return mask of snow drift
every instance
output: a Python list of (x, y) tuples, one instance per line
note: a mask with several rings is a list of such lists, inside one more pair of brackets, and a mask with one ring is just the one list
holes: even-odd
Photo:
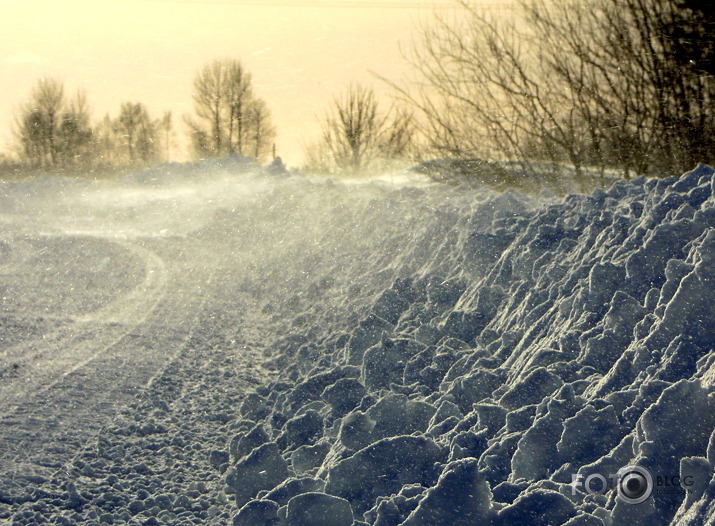
[[(709, 305), (715, 291), (715, 211), (713, 169), (702, 165), (681, 177), (619, 181), (606, 191), (571, 196), (532, 211), (513, 195), (498, 195), (471, 212), (463, 200), (444, 218), (421, 231), (404, 232), (410, 239), (380, 265), (369, 261), (385, 254), (366, 254), (349, 269), (311, 270), (313, 282), (348, 273), (348, 281), (366, 281), (355, 271), (371, 267), (371, 275), (385, 273), (393, 280), (366, 307), (348, 296), (341, 323), (325, 322), (332, 300), (322, 307), (321, 293), (312, 298), (316, 304), (291, 320), (290, 334), (272, 344), (271, 357), (284, 373), (281, 380), (257, 389), (241, 406), (242, 423), (234, 442), (260, 435), (261, 446), (242, 457), (234, 454), (223, 467), (227, 486), (241, 508), (233, 523), (238, 524), (262, 505), (264, 524), (348, 524), (347, 502), (357, 522), (375, 525), (646, 524), (704, 524), (713, 518), (714, 379), (715, 310)], [(577, 482), (595, 474), (607, 480), (625, 466), (646, 467), (655, 479), (651, 497), (639, 504), (626, 503), (613, 486), (590, 492)], [(271, 500), (273, 494), (314, 492), (319, 488), (321, 513), (292, 516), (300, 498)], [(292, 308), (278, 309), (288, 318)]]

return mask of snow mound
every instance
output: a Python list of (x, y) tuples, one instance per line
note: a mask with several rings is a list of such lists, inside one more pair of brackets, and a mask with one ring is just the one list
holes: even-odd
[[(715, 519), (713, 465), (715, 414), (715, 312), (710, 303), (715, 294), (715, 169), (701, 165), (680, 177), (620, 181), (588, 195), (575, 194), (533, 210), (522, 195), (506, 192), (475, 204), (455, 199), (447, 206), (435, 205), (435, 220), (410, 233), (398, 252), (378, 243), (360, 261), (340, 270), (344, 284), (370, 283), (369, 293), (344, 294), (338, 302), (326, 293), (270, 306), (277, 316), (290, 320), (290, 333), (273, 343), (270, 355), (282, 378), (248, 395), (240, 413), (257, 427), (238, 435), (233, 444), (261, 445), (256, 451), (231, 445), (232, 464), (225, 482), (238, 491), (239, 504), (269, 510), (260, 489), (305, 475), (325, 482), (324, 494), (308, 488), (275, 513), (289, 524), (324, 524), (305, 510), (316, 508), (340, 517), (334, 524), (347, 524), (350, 509), (358, 524), (386, 525), (637, 524), (705, 524)], [(639, 504), (630, 503), (611, 477), (626, 465), (646, 469), (653, 477), (652, 494)], [(588, 491), (582, 481), (591, 475), (608, 481), (603, 491)], [(337, 269), (329, 267), (310, 272), (313, 284), (327, 278)], [(377, 201), (360, 220), (370, 224), (370, 214), (385, 205)]]

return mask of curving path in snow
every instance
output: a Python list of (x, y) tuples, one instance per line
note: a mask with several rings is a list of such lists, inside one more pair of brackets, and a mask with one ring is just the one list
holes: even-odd
[[(112, 288), (120, 290), (106, 303), (98, 303), (98, 308), (63, 320), (59, 326), (2, 350), (3, 377), (0, 388), (0, 479), (21, 482), (28, 477), (46, 476), (73, 456), (84, 443), (101, 429), (123, 404), (148, 383), (176, 354), (185, 344), (195, 326), (197, 307), (205, 301), (204, 288), (217, 268), (218, 261), (196, 269), (187, 267), (185, 261), (173, 260), (169, 266), (159, 254), (137, 242), (76, 239), (86, 266), (77, 270), (96, 274), (97, 289)], [(124, 283), (91, 267), (97, 258), (89, 257), (86, 250), (90, 246), (98, 251), (107, 250), (101, 245), (113, 242), (119, 249), (112, 265), (137, 265), (142, 276), (132, 288), (123, 291)], [(40, 238), (34, 244), (52, 249), (53, 238)]]

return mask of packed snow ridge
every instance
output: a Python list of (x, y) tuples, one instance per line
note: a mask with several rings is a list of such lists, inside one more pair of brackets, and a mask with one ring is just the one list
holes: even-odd
[[(397, 276), (389, 287), (378, 294), (361, 319), (343, 332), (316, 331), (320, 318), (296, 319), (290, 335), (275, 343), (272, 352), (285, 377), (247, 395), (239, 410), (242, 418), (224, 456), (225, 484), (240, 507), (234, 525), (266, 524), (355, 526), (556, 525), (710, 524), (715, 517), (715, 434), (715, 308), (715, 209), (713, 169), (703, 165), (679, 178), (621, 180), (607, 190), (573, 196), (533, 211), (508, 202), (510, 195), (497, 197), (474, 213), (415, 236), (411, 243), (433, 243), (427, 265), (404, 272), (399, 255), (383, 268)], [(613, 487), (588, 491), (577, 482), (597, 473), (611, 484), (613, 474), (625, 466), (644, 466), (655, 480), (651, 496), (641, 503), (626, 502)], [(488, 265), (481, 277), (469, 267)]]
[[(572, 526), (705, 525), (715, 522), (715, 308), (715, 169), (703, 165), (677, 178), (619, 180), (608, 189), (557, 200), (436, 185), (329, 182), (277, 174), (257, 174), (252, 182), (271, 181), (249, 207), (230, 207), (189, 237), (202, 241), (235, 235), (235, 290), (260, 305), (260, 312), (242, 320), (265, 319), (267, 328), (251, 342), (273, 372), (251, 391), (227, 370), (226, 340), (207, 336), (207, 347), (194, 343), (185, 358), (164, 371), (135, 405), (100, 436), (98, 443), (51, 481), (37, 481), (38, 489), (14, 507), (41, 504), (58, 515), (60, 524), (84, 521), (147, 524), (231, 524), (238, 526), (457, 526), (564, 525)], [(651, 476), (644, 500), (619, 472), (624, 468)], [(218, 308), (205, 317), (204, 333), (223, 321)], [(203, 411), (205, 429), (186, 433), (193, 415)], [(31, 524), (39, 515), (19, 510), (17, 524)], [(165, 454), (161, 470), (149, 465)], [(85, 482), (99, 489), (93, 493), (80, 487)], [(175, 376), (191, 387), (177, 389)]]

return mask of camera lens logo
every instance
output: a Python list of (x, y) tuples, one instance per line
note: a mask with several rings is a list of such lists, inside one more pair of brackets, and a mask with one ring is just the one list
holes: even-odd
[(617, 484), (618, 497), (628, 504), (638, 504), (643, 502), (649, 498), (653, 491), (654, 486), (652, 476), (648, 470), (640, 466), (625, 466), (618, 471)]

